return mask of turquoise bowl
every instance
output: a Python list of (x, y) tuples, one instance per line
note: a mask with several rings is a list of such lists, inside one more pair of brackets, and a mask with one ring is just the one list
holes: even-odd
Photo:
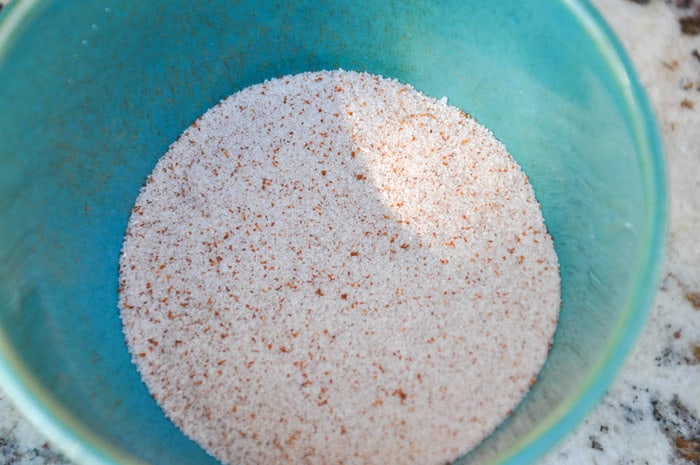
[(563, 307), (551, 354), (537, 382), (515, 413), (479, 447), (459, 460), (460, 464), (524, 464), (533, 462), (569, 432), (594, 406), (614, 377), (644, 323), (659, 278), (667, 219), (664, 163), (654, 116), (627, 56), (594, 9), (583, 0), (542, 0), (496, 3), (473, 0), (356, 0), (340, 1), (290, 0), (286, 2), (158, 0), (123, 2), (13, 0), (0, 17), (0, 383), (22, 412), (76, 463), (96, 465), (177, 464), (212, 464), (217, 463), (168, 422), (141, 382), (123, 340), (117, 306), (117, 263), (130, 210), (147, 175), (166, 149), (191, 122), (220, 99), (248, 85), (285, 74), (324, 69), (362, 70), (399, 79), (436, 98), (444, 96), (490, 128), (506, 145), (530, 177), (561, 262)]

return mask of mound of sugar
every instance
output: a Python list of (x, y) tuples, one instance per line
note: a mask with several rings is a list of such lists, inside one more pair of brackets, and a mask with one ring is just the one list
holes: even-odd
[(463, 112), (396, 81), (364, 73), (325, 71), (278, 78), (243, 90), (217, 104), (187, 129), (158, 163), (138, 197), (129, 222), (120, 263), (120, 308), (126, 338), (141, 376), (167, 416), (215, 457), (228, 464), (444, 464), (473, 447), (494, 429), (522, 399), (545, 360), (558, 317), (560, 301), (557, 259), (529, 181), (494, 135)]

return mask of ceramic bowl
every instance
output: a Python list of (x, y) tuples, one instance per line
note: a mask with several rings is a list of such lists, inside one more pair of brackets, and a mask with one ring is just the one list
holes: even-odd
[(130, 210), (147, 175), (177, 136), (207, 109), (235, 91), (268, 78), (306, 71), (338, 68), (369, 72), (399, 79), (436, 98), (447, 96), (450, 103), (473, 115), (503, 141), (531, 179), (560, 260), (563, 305), (551, 355), (534, 387), (513, 415), (481, 445), (457, 463), (523, 464), (532, 462), (561, 439), (588, 413), (614, 378), (643, 324), (657, 286), (666, 227), (666, 192), (664, 164), (655, 120), (640, 83), (616, 39), (588, 2), (573, 0), (535, 0), (526, 2), (349, 0), (345, 1), (293, 0), (279, 2), (152, 0), (136, 2), (49, 1), (15, 0), (2, 10), (0, 18), (0, 383), (22, 412), (76, 463), (93, 465), (208, 464), (217, 463), (168, 422), (140, 380), (123, 339), (117, 305), (118, 258)]

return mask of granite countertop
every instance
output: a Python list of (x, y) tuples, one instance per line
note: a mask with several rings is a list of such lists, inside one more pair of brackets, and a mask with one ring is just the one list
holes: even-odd
[[(572, 434), (540, 461), (541, 465), (700, 465), (700, 240), (700, 122), (700, 0), (592, 0), (616, 33), (631, 57), (655, 109), (666, 152), (670, 194), (670, 221), (666, 263), (656, 300), (645, 328), (619, 377), (599, 404)], [(14, 409), (9, 400), (0, 391), (0, 465), (71, 465), (68, 461)], [(0, 6), (8, 0), (0, 0)]]

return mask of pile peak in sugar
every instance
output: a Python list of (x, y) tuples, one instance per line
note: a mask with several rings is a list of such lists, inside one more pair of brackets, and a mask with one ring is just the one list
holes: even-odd
[(357, 72), (325, 71), (283, 77), (244, 89), (219, 103), (188, 128), (157, 164), (137, 200), (129, 222), (120, 263), (120, 307), (126, 338), (141, 376), (167, 416), (215, 457), (228, 464), (444, 464), (475, 446), (509, 414), (529, 388), (545, 360), (557, 320), (560, 301), (557, 257), (528, 179), (498, 140), (467, 114), (395, 80)]

